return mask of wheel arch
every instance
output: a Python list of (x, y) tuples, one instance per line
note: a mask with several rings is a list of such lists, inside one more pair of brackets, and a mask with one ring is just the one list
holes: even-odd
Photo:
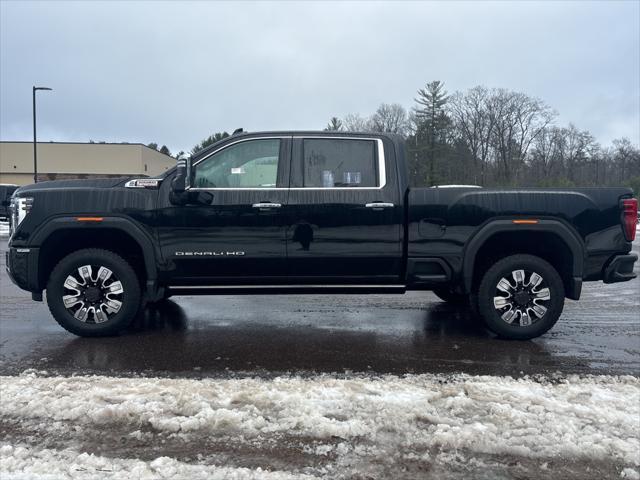
[(101, 217), (102, 221), (90, 222), (80, 222), (74, 217), (59, 217), (51, 220), (38, 229), (33, 236), (30, 243), (39, 247), (38, 270), (38, 286), (42, 291), (53, 268), (62, 258), (72, 252), (85, 248), (102, 248), (118, 254), (130, 262), (138, 273), (142, 286), (148, 289), (155, 288), (157, 281), (157, 272), (156, 255), (152, 240), (146, 232), (133, 222), (127, 219), (119, 217)]
[(536, 220), (537, 223), (514, 223), (514, 219), (501, 219), (492, 221), (482, 226), (465, 246), (463, 262), (463, 285), (466, 293), (471, 293), (477, 286), (479, 277), (486, 263), (507, 255), (519, 253), (536, 255), (548, 261), (557, 269), (563, 280), (567, 298), (579, 299), (581, 291), (584, 266), (584, 245), (581, 238), (561, 220), (551, 219)]

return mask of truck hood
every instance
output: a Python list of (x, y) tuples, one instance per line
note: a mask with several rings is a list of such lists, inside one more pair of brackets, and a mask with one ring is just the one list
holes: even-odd
[(21, 196), (33, 192), (38, 192), (50, 190), (71, 189), (95, 189), (112, 188), (124, 185), (128, 180), (135, 178), (140, 178), (140, 176), (135, 177), (102, 178), (46, 181), (35, 184), (26, 185), (19, 188), (14, 195)]

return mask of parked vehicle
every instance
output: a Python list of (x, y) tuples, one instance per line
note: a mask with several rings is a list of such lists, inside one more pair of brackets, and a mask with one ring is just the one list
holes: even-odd
[(473, 187), (408, 188), (404, 140), (387, 134), (352, 134), (329, 132), (269, 132), (232, 135), (186, 160), (160, 178), (47, 181), (18, 189), (13, 198), (10, 245), (7, 255), (7, 270), (15, 283), (41, 301), (44, 289), (51, 313), (64, 328), (80, 336), (113, 335), (128, 326), (143, 303), (156, 302), (172, 295), (284, 293), (402, 293), (408, 290), (432, 290), (443, 300), (455, 303), (470, 302), (490, 330), (505, 338), (529, 339), (547, 332), (558, 320), (566, 298), (579, 300), (583, 281), (621, 282), (634, 279), (633, 266), (638, 257), (630, 252), (635, 235), (637, 204), (629, 188), (553, 189), (490, 189)]
[(17, 185), (11, 184), (0, 184), (0, 221), (7, 221), (9, 216), (9, 209), (10, 199), (13, 194), (18, 187)]

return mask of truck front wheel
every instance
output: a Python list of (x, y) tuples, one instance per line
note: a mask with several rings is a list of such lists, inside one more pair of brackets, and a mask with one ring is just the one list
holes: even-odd
[(565, 294), (562, 279), (556, 270), (547, 261), (535, 256), (522, 254), (509, 256), (500, 260), (487, 270), (481, 281), (477, 294), (479, 312), (487, 327), (503, 338), (524, 340), (539, 337), (555, 325), (563, 310)]
[(137, 314), (141, 301), (141, 296), (139, 280), (133, 268), (120, 256), (110, 251), (99, 249), (83, 249), (70, 254), (62, 259), (54, 268), (47, 283), (46, 296), (49, 308), (56, 321), (64, 328), (70, 332), (80, 336), (103, 336), (116, 334), (128, 326)]

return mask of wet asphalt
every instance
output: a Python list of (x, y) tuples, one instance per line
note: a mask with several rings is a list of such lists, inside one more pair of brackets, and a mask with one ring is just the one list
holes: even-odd
[(31, 301), (30, 295), (14, 286), (5, 272), (6, 239), (0, 239), (0, 375), (14, 375), (31, 368), (61, 375), (81, 374), (165, 376), (185, 377), (275, 376), (283, 374), (314, 375), (321, 373), (356, 374), (448, 373), (453, 372), (494, 375), (569, 374), (640, 374), (640, 280), (617, 284), (587, 283), (580, 302), (567, 301), (563, 315), (555, 327), (542, 337), (529, 341), (509, 341), (498, 339), (486, 331), (468, 308), (446, 305), (429, 292), (412, 292), (402, 295), (296, 295), (177, 297), (144, 311), (124, 335), (107, 338), (79, 338), (63, 330), (51, 317), (45, 303)]

